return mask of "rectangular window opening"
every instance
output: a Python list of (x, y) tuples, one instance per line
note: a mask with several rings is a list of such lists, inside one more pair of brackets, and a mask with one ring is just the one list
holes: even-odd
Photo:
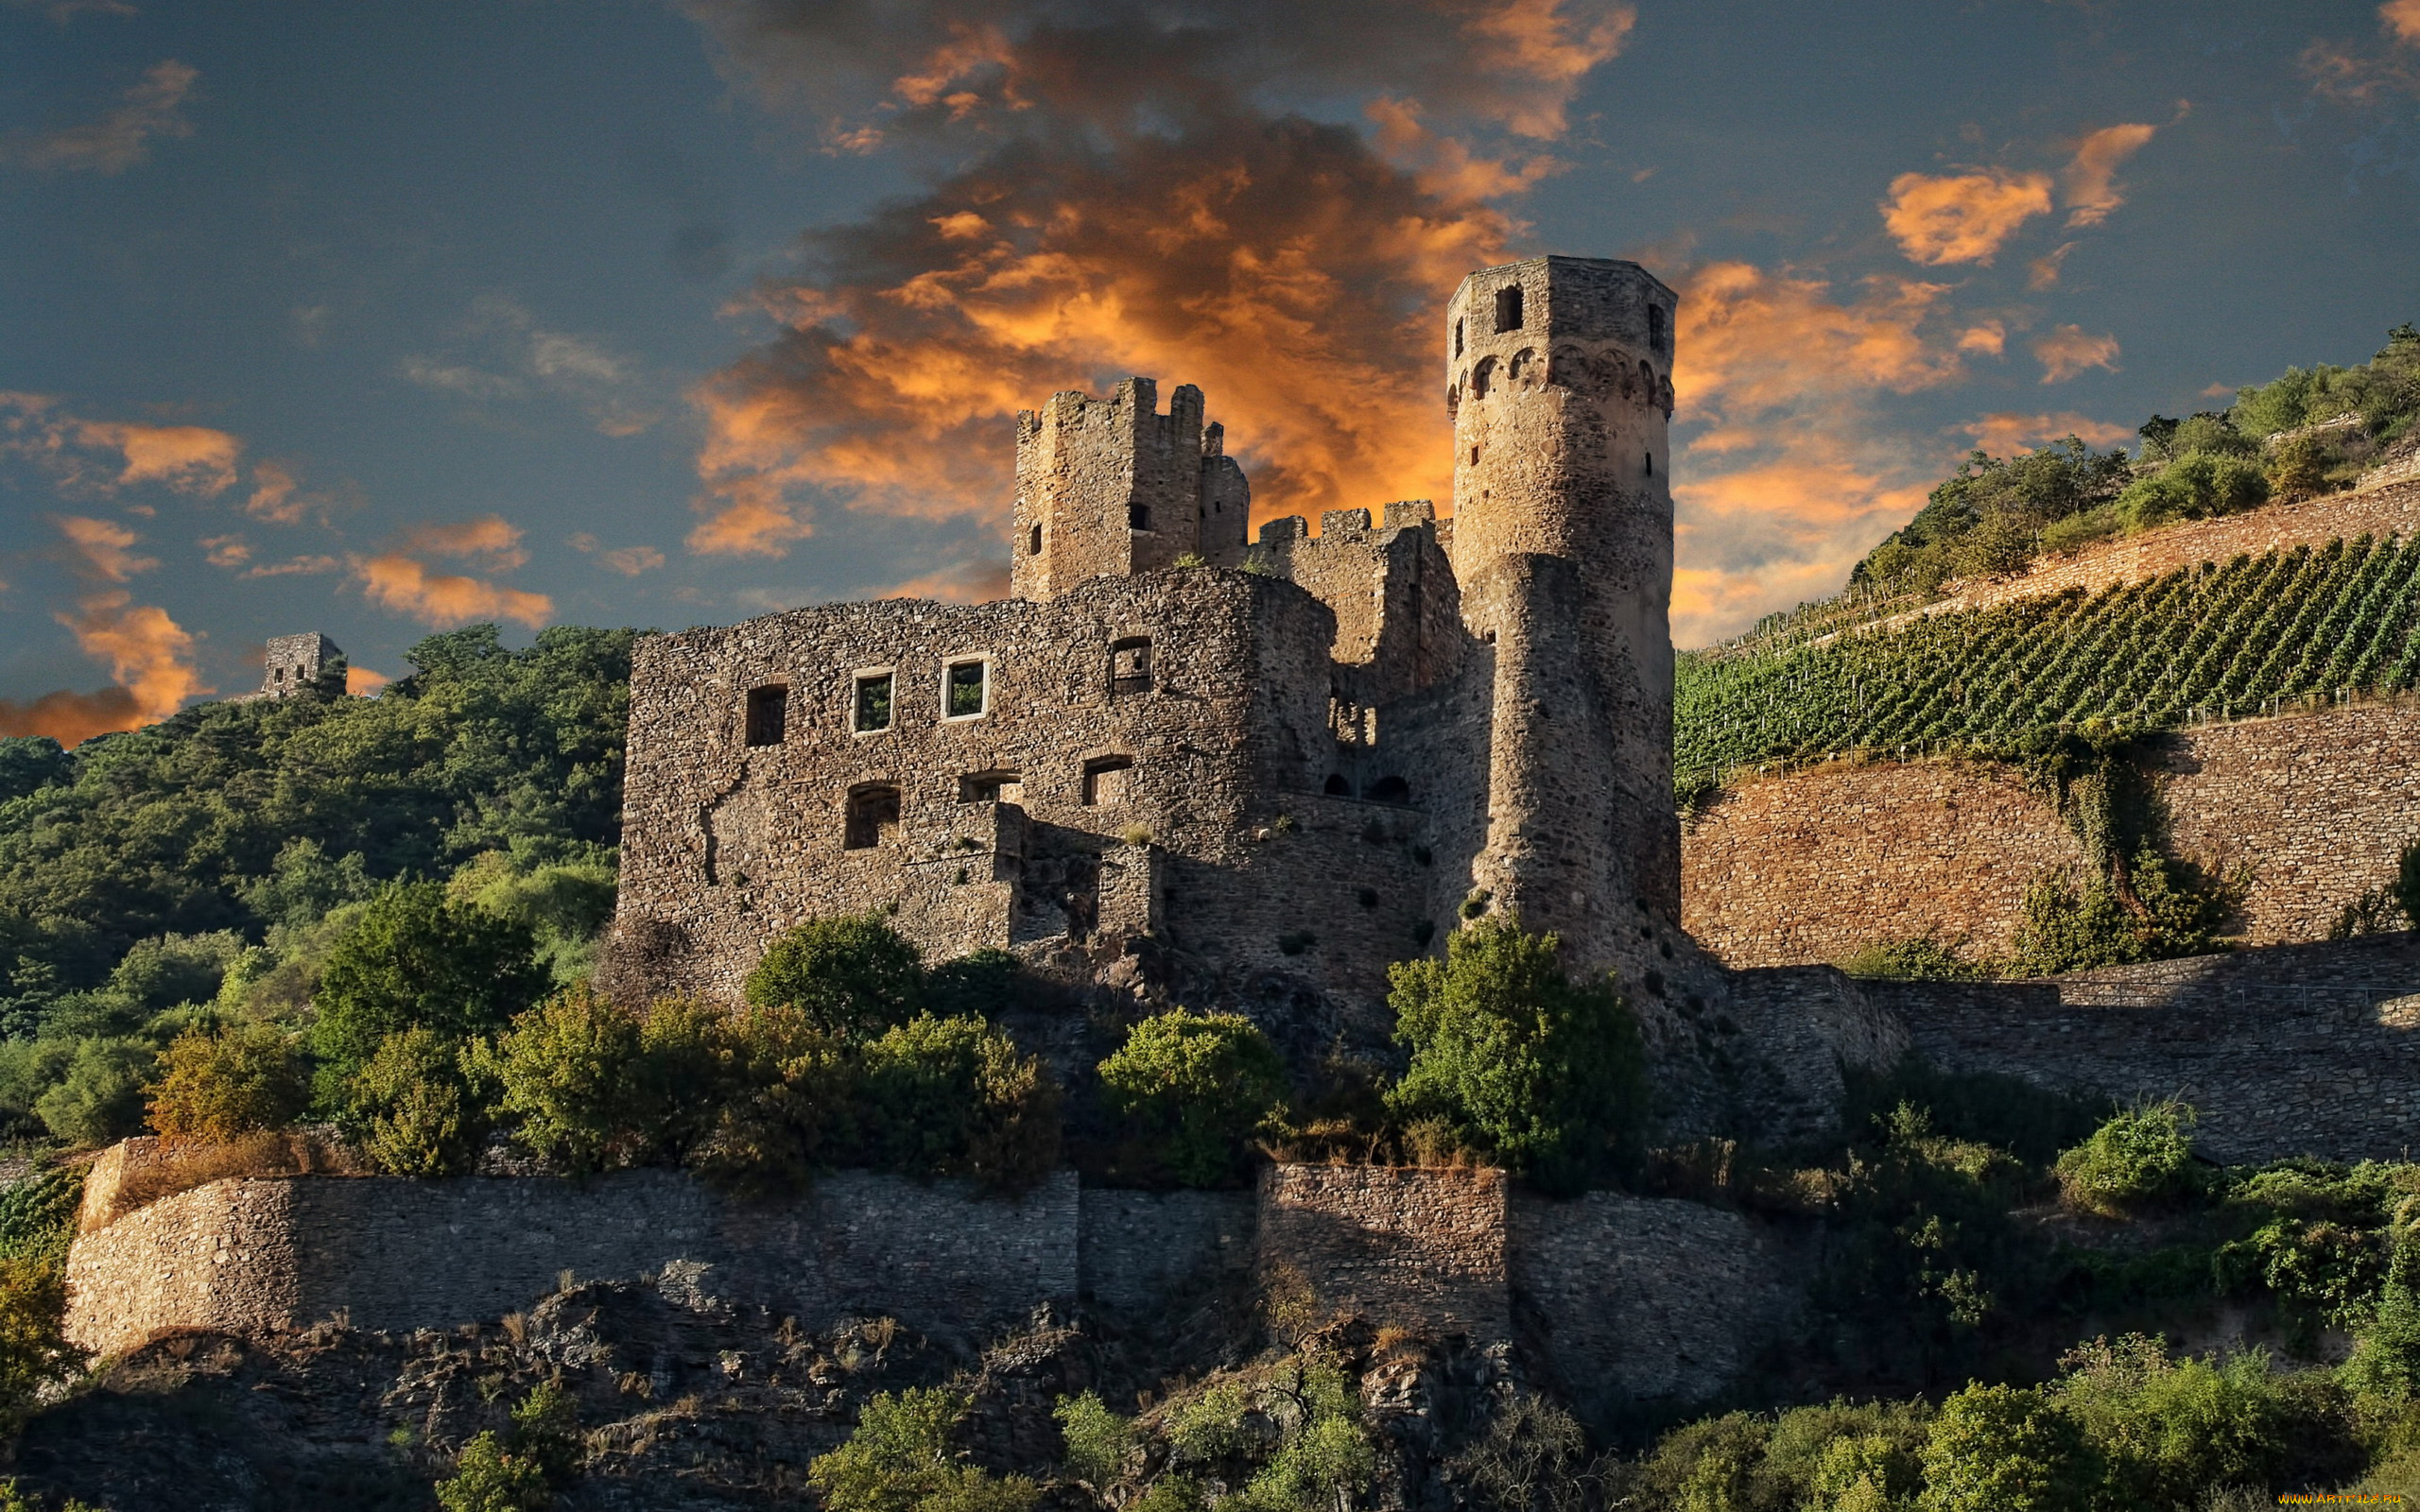
[(1111, 691), (1114, 696), (1149, 693), (1153, 686), (1150, 639), (1147, 637), (1129, 637), (1114, 642), (1111, 648)]
[(1086, 762), (1083, 770), (1081, 801), (1086, 806), (1108, 806), (1125, 803), (1130, 797), (1132, 760), (1126, 757), (1111, 757)]
[(979, 716), (987, 712), (988, 671), (986, 662), (979, 661), (952, 662), (945, 671), (944, 703), (945, 718), (970, 718)]
[(996, 768), (964, 775), (959, 779), (959, 799), (962, 803), (1022, 802), (1021, 774), (1015, 771)]
[(854, 705), (854, 728), (856, 732), (874, 732), (889, 730), (892, 722), (894, 676), (890, 673), (859, 676), (856, 680)]
[(847, 799), (843, 848), (847, 850), (872, 850), (895, 837), (901, 812), (899, 788), (887, 784), (862, 784), (850, 790)]
[(1498, 334), (1521, 330), (1524, 322), (1523, 290), (1517, 284), (1500, 289), (1495, 293), (1495, 329)]
[(786, 686), (769, 685), (751, 690), (747, 696), (745, 715), (745, 741), (749, 747), (769, 747), (781, 745), (786, 737)]

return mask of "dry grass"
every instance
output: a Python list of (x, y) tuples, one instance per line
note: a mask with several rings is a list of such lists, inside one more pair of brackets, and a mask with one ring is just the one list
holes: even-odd
[(296, 1129), (257, 1132), (228, 1141), (187, 1140), (160, 1145), (126, 1174), (108, 1211), (94, 1225), (101, 1228), (161, 1199), (223, 1179), (278, 1177), (310, 1175), (355, 1176), (367, 1174), (354, 1154), (339, 1142), (321, 1132)]

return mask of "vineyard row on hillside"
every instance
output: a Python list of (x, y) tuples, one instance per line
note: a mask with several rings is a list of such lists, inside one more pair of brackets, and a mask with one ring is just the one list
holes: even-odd
[(1835, 752), (2010, 748), (2039, 733), (2097, 723), (2118, 730), (2169, 729), (2194, 721), (2251, 716), (2291, 700), (2410, 689), (2420, 678), (2420, 638), (2412, 633), (2420, 600), (2420, 541), (2361, 538), (2177, 571), (2087, 595), (2080, 590), (1923, 617), (1891, 629), (1849, 631), (1827, 641), (1683, 655), (1677, 673), (1675, 764), (1685, 782), (1746, 764), (1819, 758)]

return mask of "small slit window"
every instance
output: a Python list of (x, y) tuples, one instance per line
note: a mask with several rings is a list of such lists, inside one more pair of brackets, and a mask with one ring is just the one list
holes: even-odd
[(944, 717), (955, 719), (971, 718), (984, 714), (988, 709), (988, 664), (979, 659), (952, 662), (944, 669)]
[(745, 715), (745, 741), (749, 747), (770, 747), (782, 744), (786, 735), (786, 702), (787, 688), (781, 685), (769, 685), (751, 690), (746, 696)]
[(1523, 291), (1520, 285), (1514, 284), (1497, 290), (1495, 299), (1495, 329), (1498, 334), (1521, 330), (1524, 323)]
[(856, 680), (853, 703), (855, 730), (861, 733), (887, 730), (892, 726), (894, 674), (886, 673), (859, 675)]
[(1654, 459), (1651, 453), (1647, 453), (1645, 456), (1645, 471), (1647, 475), (1651, 476), (1654, 475)]
[(1647, 308), (1648, 341), (1651, 350), (1661, 352), (1665, 346), (1665, 313), (1660, 305), (1651, 302)]
[(1043, 549), (1043, 526), (1035, 524), (1029, 530), (1028, 552), (1029, 556), (1039, 556)]
[(844, 831), (844, 850), (871, 850), (895, 838), (901, 813), (900, 792), (896, 786), (886, 783), (871, 783), (855, 785), (848, 792)]
[(1453, 357), (1458, 360), (1464, 352), (1464, 323), (1458, 318), (1453, 327)]
[(1125, 803), (1130, 796), (1133, 764), (1130, 757), (1097, 758), (1084, 764), (1080, 799), (1085, 806), (1110, 806)]
[(1111, 691), (1114, 696), (1150, 693), (1153, 686), (1151, 641), (1146, 637), (1127, 637), (1113, 643), (1111, 649)]

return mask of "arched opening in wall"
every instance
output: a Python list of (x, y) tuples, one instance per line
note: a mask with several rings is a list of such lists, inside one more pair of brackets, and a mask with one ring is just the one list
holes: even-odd
[(847, 794), (843, 844), (845, 850), (868, 850), (876, 848), (896, 837), (901, 813), (901, 799), (899, 788), (888, 783), (865, 783), (853, 786)]
[(1323, 792), (1328, 796), (1350, 797), (1352, 792), (1351, 785), (1346, 777), (1340, 773), (1335, 773), (1328, 776), (1323, 786)]
[(1665, 350), (1665, 313), (1661, 306), (1651, 301), (1647, 306), (1648, 343), (1651, 349), (1660, 353)]
[(1124, 803), (1130, 798), (1133, 765), (1132, 757), (1113, 756), (1086, 761), (1082, 772), (1081, 802), (1086, 806), (1107, 806)]
[(769, 685), (750, 690), (746, 696), (745, 713), (745, 743), (751, 747), (769, 747), (782, 744), (786, 736), (786, 687), (783, 685)]
[(1499, 334), (1516, 331), (1522, 328), (1524, 321), (1524, 300), (1521, 285), (1513, 284), (1497, 290), (1495, 297), (1495, 331)]
[(1022, 802), (1021, 774), (1013, 769), (993, 768), (961, 776), (959, 785), (959, 801), (965, 803), (998, 802)]
[(1110, 690), (1113, 696), (1124, 696), (1150, 693), (1153, 686), (1151, 642), (1149, 637), (1133, 636), (1119, 639), (1112, 643), (1110, 660)]
[(1482, 358), (1475, 367), (1471, 375), (1472, 393), (1474, 398), (1483, 398), (1490, 392), (1496, 364), (1493, 356)]
[(1513, 354), (1506, 368), (1507, 383), (1519, 384), (1526, 378), (1535, 378), (1536, 353), (1534, 349), (1524, 348)]
[(1410, 793), (1407, 780), (1400, 776), (1391, 775), (1382, 777), (1370, 785), (1365, 795), (1369, 800), (1383, 803), (1407, 806), (1410, 803)]
[(1131, 504), (1129, 509), (1129, 524), (1132, 530), (1147, 532), (1150, 530), (1150, 513), (1148, 506), (1140, 504)]

